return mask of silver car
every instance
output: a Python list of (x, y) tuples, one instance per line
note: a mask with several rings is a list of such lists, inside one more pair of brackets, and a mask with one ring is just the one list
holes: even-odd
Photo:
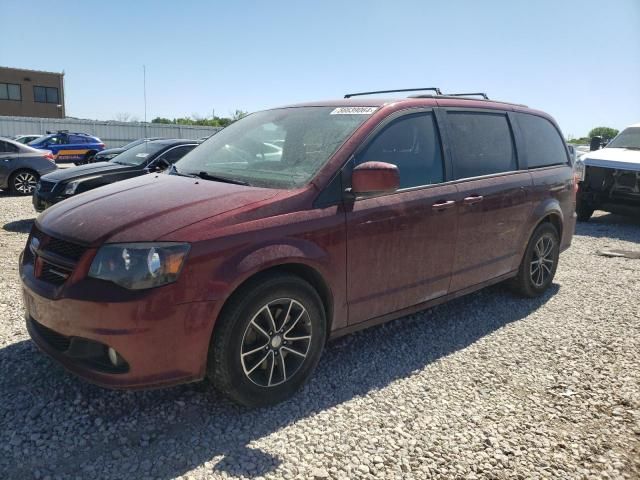
[(44, 175), (57, 169), (54, 158), (51, 152), (46, 150), (39, 150), (12, 140), (0, 137), (0, 189), (8, 189), (13, 193), (19, 195), (31, 195), (34, 191), (39, 178)]

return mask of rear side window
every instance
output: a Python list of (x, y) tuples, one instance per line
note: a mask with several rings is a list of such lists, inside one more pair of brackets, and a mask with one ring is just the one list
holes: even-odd
[(79, 144), (86, 143), (86, 141), (85, 137), (80, 136), (76, 135), (69, 135), (69, 143), (72, 144)]
[(172, 149), (162, 155), (161, 158), (170, 163), (174, 163), (181, 158), (195, 147), (191, 145), (186, 145), (184, 146), (179, 146)]
[(464, 112), (450, 111), (447, 116), (448, 120), (449, 134), (453, 151), (453, 171), (455, 179), (459, 179), (499, 173), (517, 170), (517, 164), (511, 131), (506, 115), (480, 112)]
[(565, 143), (554, 125), (545, 118), (533, 115), (521, 113), (517, 115), (518, 121), (522, 135), (527, 162), (529, 168), (536, 168), (557, 165), (566, 165), (568, 161)]
[(444, 179), (442, 154), (438, 132), (432, 113), (426, 113), (403, 117), (394, 121), (380, 133), (376, 137), (359, 156), (357, 164), (371, 161), (385, 162), (396, 165), (399, 171), (400, 179), (400, 188), (406, 188), (439, 183)]
[(19, 151), (18, 147), (8, 142), (0, 141), (0, 153), (15, 153)]

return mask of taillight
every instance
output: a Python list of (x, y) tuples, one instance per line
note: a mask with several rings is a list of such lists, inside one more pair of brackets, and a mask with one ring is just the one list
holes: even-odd
[(105, 144), (101, 143), (97, 145), (101, 148), (104, 148), (105, 146)]
[(44, 158), (53, 162), (55, 162), (55, 158), (52, 153), (49, 152), (44, 155)]

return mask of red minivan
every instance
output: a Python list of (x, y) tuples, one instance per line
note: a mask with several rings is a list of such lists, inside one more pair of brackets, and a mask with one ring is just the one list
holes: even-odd
[(570, 245), (575, 225), (575, 184), (570, 158), (558, 126), (547, 114), (516, 104), (436, 94), (388, 100), (346, 98), (261, 111), (237, 121), (190, 152), (167, 173), (149, 175), (99, 188), (61, 202), (37, 218), (20, 261), (28, 331), (38, 347), (76, 374), (102, 386), (117, 388), (148, 388), (201, 380), (207, 375), (220, 390), (239, 403), (251, 406), (269, 405), (291, 396), (313, 372), (327, 339), (406, 315), (504, 280), (525, 296), (541, 295), (552, 283), (560, 253)]

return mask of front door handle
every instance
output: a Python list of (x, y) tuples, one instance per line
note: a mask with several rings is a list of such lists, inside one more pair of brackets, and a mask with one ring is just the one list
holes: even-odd
[(449, 201), (443, 201), (432, 205), (432, 209), (440, 211), (454, 207), (456, 202), (452, 200), (447, 200)]
[(482, 201), (483, 201), (483, 196), (479, 195), (471, 195), (473, 196), (465, 197), (463, 201), (465, 205), (470, 205), (478, 203)]

